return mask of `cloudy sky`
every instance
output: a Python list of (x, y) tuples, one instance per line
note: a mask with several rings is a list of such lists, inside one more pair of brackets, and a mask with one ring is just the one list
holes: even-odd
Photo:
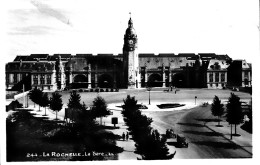
[(55, 53), (69, 53), (73, 54), (82, 53), (90, 53), (94, 54), (103, 53), (110, 53), (117, 54), (122, 53), (123, 42), (123, 38), (128, 21), (130, 11), (139, 41), (139, 53), (208, 53), (227, 54), (234, 59), (245, 59), (252, 63), (258, 54), (259, 23), (258, 0), (146, 0), (94, 0), (96, 1), (85, 0), (8, 0), (6, 11), (6, 31), (8, 47), (7, 48), (6, 62), (13, 60), (16, 55), (22, 55), (44, 53), (54, 54)]

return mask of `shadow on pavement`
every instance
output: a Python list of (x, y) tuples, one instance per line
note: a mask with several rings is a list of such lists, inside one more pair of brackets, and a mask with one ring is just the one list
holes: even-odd
[(195, 123), (177, 123), (177, 124), (185, 126), (199, 127), (204, 127), (204, 125)]
[(220, 142), (204, 141), (200, 141), (196, 142), (192, 142), (193, 144), (200, 145), (204, 145), (217, 148), (232, 149), (238, 149), (239, 147), (239, 146), (233, 143), (225, 142)]
[(222, 136), (222, 134), (217, 132), (205, 132), (191, 131), (183, 131), (183, 133), (195, 134), (196, 135), (210, 136)]
[(223, 121), (220, 119), (196, 119), (194, 120), (205, 122), (214, 122)]

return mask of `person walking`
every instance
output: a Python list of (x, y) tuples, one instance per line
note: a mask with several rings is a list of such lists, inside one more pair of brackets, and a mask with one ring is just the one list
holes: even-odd
[(125, 140), (125, 133), (123, 131), (122, 138), (124, 142)]
[(129, 133), (127, 131), (126, 136), (126, 140), (130, 139), (129, 138)]

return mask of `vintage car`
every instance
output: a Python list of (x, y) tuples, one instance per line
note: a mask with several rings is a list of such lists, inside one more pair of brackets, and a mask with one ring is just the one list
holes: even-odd
[(188, 148), (188, 141), (187, 143), (186, 139), (183, 134), (177, 134), (176, 138), (177, 142), (177, 146), (180, 147), (184, 147)]

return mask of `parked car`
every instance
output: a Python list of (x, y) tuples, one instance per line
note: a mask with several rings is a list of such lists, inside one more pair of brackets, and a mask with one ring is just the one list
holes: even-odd
[(180, 147), (184, 147), (188, 148), (188, 141), (187, 143), (186, 139), (183, 134), (177, 134), (177, 146)]

